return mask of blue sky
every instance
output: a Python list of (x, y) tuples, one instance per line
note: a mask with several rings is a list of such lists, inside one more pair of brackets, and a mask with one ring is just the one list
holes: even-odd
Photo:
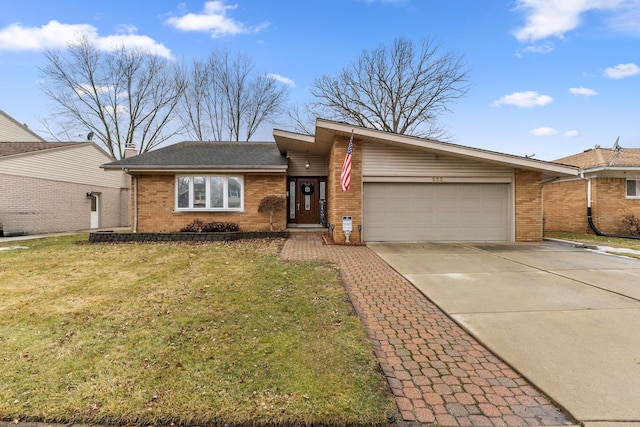
[[(250, 54), (259, 70), (278, 76), (282, 83), (290, 86), (290, 103), (301, 104), (310, 99), (308, 87), (313, 78), (326, 74), (333, 75), (363, 52), (402, 37), (418, 41), (425, 36), (439, 39), (442, 51), (452, 51), (464, 57), (474, 86), (466, 97), (451, 105), (452, 112), (440, 118), (455, 143), (518, 155), (532, 155), (543, 160), (553, 160), (596, 146), (611, 147), (618, 136), (622, 147), (640, 147), (640, 0), (222, 0), (218, 1), (114, 0), (107, 2), (4, 0), (0, 17), (0, 109), (37, 131), (42, 129), (39, 119), (47, 116), (50, 105), (39, 87), (40, 68), (44, 65), (42, 50), (63, 47), (81, 31), (105, 50), (117, 44), (141, 46), (176, 60), (207, 57), (215, 48), (225, 47), (234, 52)], [(254, 139), (271, 140), (272, 124), (261, 130)], [(277, 127), (287, 129), (285, 118)]]

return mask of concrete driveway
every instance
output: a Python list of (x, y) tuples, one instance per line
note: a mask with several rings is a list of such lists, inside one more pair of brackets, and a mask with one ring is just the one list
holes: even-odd
[(507, 244), (375, 243), (367, 245), (474, 336), (572, 414), (578, 420), (589, 426), (606, 426), (615, 421), (615, 426), (640, 424), (640, 260), (598, 253), (556, 242), (544, 242), (537, 244)]

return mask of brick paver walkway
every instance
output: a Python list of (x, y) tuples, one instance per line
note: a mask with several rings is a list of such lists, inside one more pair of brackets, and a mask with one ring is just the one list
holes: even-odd
[(303, 260), (316, 258), (334, 261), (340, 266), (343, 281), (352, 303), (363, 322), (372, 345), (394, 395), (400, 414), (405, 422), (432, 424), (447, 426), (555, 426), (572, 424), (571, 419), (566, 416), (526, 380), (475, 340), (367, 247), (355, 246), (323, 245), (320, 235), (299, 233), (288, 239), (282, 251), (282, 258)]

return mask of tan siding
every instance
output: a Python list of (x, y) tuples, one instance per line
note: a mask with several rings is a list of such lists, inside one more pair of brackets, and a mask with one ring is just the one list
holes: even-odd
[[(324, 156), (314, 155), (310, 153), (308, 154), (304, 152), (288, 152), (288, 174), (291, 176), (327, 176), (328, 172), (328, 159)], [(310, 166), (308, 170), (305, 167), (305, 163), (308, 158)]]
[(0, 112), (0, 142), (43, 142), (44, 140), (31, 132), (18, 123), (15, 122)]
[(422, 177), (427, 181), (441, 178), (445, 181), (456, 182), (485, 182), (490, 179), (494, 182), (511, 182), (513, 174), (513, 169), (488, 163), (481, 163), (460, 158), (423, 151), (405, 149), (401, 147), (384, 144), (364, 142), (363, 147), (363, 176), (365, 181), (375, 181), (379, 178), (401, 178), (405, 177), (414, 183), (416, 177)]
[(125, 175), (122, 171), (105, 171), (99, 166), (114, 160), (91, 143), (63, 148), (34, 152), (8, 157), (0, 159), (0, 173), (5, 174), (16, 175), (49, 180), (116, 188), (127, 187)]

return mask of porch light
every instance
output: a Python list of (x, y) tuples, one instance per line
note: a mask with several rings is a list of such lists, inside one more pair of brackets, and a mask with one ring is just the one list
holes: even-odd
[(310, 164), (308, 156), (308, 149), (307, 152), (307, 157), (305, 163), (305, 168), (308, 169), (310, 168)]

